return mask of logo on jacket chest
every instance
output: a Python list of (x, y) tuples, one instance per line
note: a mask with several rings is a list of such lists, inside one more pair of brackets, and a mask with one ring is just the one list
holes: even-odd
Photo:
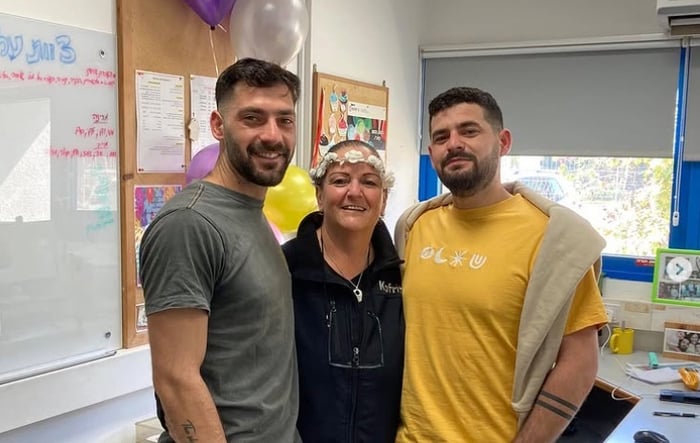
[(392, 294), (401, 294), (402, 292), (402, 287), (403, 286), (390, 283), (388, 283), (382, 280), (379, 280), (378, 284), (379, 288), (380, 291), (385, 293)]

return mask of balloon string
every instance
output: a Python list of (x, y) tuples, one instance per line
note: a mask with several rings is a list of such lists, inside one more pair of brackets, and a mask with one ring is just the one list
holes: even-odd
[(218, 64), (215, 51), (214, 46), (213, 36), (214, 28), (210, 28), (210, 30), (209, 39), (213, 57), (214, 62), (215, 66), (216, 74), (217, 78), (219, 75), (219, 71)]

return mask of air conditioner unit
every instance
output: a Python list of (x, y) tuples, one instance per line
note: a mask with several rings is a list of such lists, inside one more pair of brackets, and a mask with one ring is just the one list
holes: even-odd
[(691, 35), (700, 34), (700, 0), (657, 0), (657, 14), (660, 24), (665, 31), (671, 35)]

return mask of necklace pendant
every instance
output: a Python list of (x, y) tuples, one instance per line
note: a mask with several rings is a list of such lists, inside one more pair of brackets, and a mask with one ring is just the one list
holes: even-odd
[(363, 291), (362, 290), (358, 288), (354, 288), (353, 291), (354, 294), (358, 301), (359, 302), (357, 303), (362, 302), (363, 295)]

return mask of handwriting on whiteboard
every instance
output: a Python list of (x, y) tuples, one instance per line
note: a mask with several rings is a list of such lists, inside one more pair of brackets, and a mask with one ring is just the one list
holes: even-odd
[(85, 150), (87, 149), (79, 149), (76, 147), (50, 147), (49, 151), (50, 157), (61, 158), (92, 158), (113, 157), (117, 157), (117, 152), (113, 151), (97, 149)]
[(109, 123), (109, 115), (107, 112), (106, 114), (100, 113), (92, 113), (91, 117), (92, 119), (92, 123), (99, 124)]
[[(110, 137), (114, 136), (115, 132), (114, 128), (104, 127), (98, 127), (96, 126), (86, 127), (77, 126), (74, 131), (74, 135), (84, 138), (103, 138)], [(99, 114), (93, 114), (93, 122), (94, 118)]]
[(100, 203), (100, 207), (96, 212), (97, 219), (94, 222), (87, 225), (86, 230), (88, 233), (101, 230), (107, 226), (114, 224), (115, 220), (113, 211), (111, 211), (109, 202), (110, 188), (109, 178), (103, 175), (98, 178), (98, 183), (94, 190), (94, 194)]
[(55, 36), (53, 41), (46, 41), (36, 38), (28, 38), (25, 46), (25, 35), (4, 35), (0, 32), (0, 57), (5, 57), (12, 61), (20, 57), (24, 54), (24, 59), (27, 64), (35, 64), (41, 62), (58, 62), (62, 64), (72, 64), (76, 62), (77, 54), (71, 43), (71, 37), (63, 34)]
[(116, 82), (116, 78), (115, 74), (109, 71), (100, 71), (89, 68), (82, 77), (76, 76), (64, 76), (48, 74), (43, 74), (39, 72), (19, 70), (10, 71), (4, 70), (0, 70), (0, 81), (18, 81), (35, 82), (63, 86), (114, 86)]

